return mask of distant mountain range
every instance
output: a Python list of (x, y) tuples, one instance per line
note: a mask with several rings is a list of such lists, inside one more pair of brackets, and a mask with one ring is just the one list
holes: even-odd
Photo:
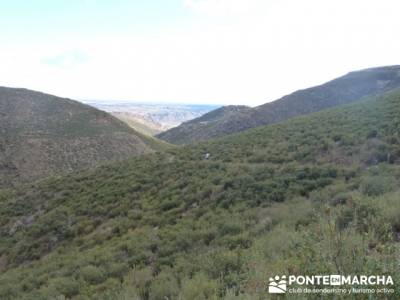
[(0, 87), (0, 187), (10, 186), (16, 183), (22, 183), (87, 167), (92, 167), (100, 163), (125, 158), (133, 155), (149, 153), (165, 147), (166, 143), (144, 136), (109, 114), (79, 102), (25, 89), (20, 89)]
[(272, 102), (254, 108), (238, 107), (227, 107), (221, 108), (216, 111), (212, 111), (201, 117), (182, 124), (179, 126), (161, 133), (156, 137), (175, 144), (188, 144), (219, 137), (252, 128), (279, 122), (290, 118), (315, 112), (328, 108), (357, 101), (365, 97), (379, 95), (389, 91), (400, 87), (400, 66), (388, 66), (386, 67), (374, 68), (353, 72), (319, 86), (297, 91)]
[(137, 103), (118, 103), (99, 101), (87, 101), (86, 103), (99, 109), (108, 112), (123, 121), (136, 130), (142, 133), (152, 136), (177, 126), (184, 122), (201, 116), (208, 112), (220, 107), (217, 105), (202, 105), (180, 104), (173, 104), (155, 103), (151, 104)]

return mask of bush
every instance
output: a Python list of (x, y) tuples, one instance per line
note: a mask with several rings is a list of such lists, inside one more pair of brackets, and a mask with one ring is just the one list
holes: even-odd
[(80, 274), (84, 280), (92, 284), (98, 284), (104, 281), (105, 277), (103, 271), (99, 268), (95, 266), (91, 265), (89, 265), (84, 267), (80, 270)]
[(208, 278), (204, 273), (200, 273), (195, 275), (192, 279), (186, 279), (183, 284), (183, 287), (181, 295), (182, 299), (188, 299), (205, 300), (210, 299), (217, 298), (218, 289), (218, 285), (216, 280), (212, 280)]
[(0, 299), (15, 299), (16, 296), (18, 292), (18, 288), (11, 283), (8, 283), (0, 282)]
[(166, 268), (166, 269), (159, 273), (157, 277), (152, 281), (150, 288), (150, 295), (149, 299), (154, 300), (176, 299), (178, 297), (179, 287), (178, 282), (175, 277), (170, 268)]
[(128, 267), (126, 263), (124, 263), (113, 262), (109, 264), (107, 270), (107, 275), (113, 277), (121, 278), (125, 275), (126, 271), (127, 273)]
[(379, 176), (372, 176), (370, 177), (364, 178), (361, 183), (361, 191), (364, 195), (374, 197), (379, 196), (393, 189), (392, 182), (392, 178), (390, 178)]
[(334, 206), (338, 205), (342, 205), (346, 204), (349, 199), (351, 199), (351, 196), (347, 193), (340, 193), (336, 195), (335, 195), (330, 202), (330, 204)]
[(125, 284), (132, 287), (135, 291), (135, 292), (139, 297), (141, 299), (148, 299), (149, 295), (149, 291), (152, 278), (152, 272), (150, 268), (146, 268), (142, 269), (133, 269), (128, 275), (125, 281)]
[(229, 235), (234, 235), (239, 234), (242, 230), (240, 225), (236, 223), (224, 223), (219, 226), (219, 232), (222, 236)]
[(62, 295), (63, 296), (67, 298), (71, 298), (79, 293), (79, 282), (73, 278), (69, 277), (57, 277), (59, 278), (50, 279), (48, 283), (48, 286), (43, 288), (41, 291), (43, 295), (44, 296), (49, 298), (58, 297)]

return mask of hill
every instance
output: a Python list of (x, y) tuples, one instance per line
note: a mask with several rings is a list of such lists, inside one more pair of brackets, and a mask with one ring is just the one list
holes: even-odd
[(153, 136), (160, 133), (164, 130), (163, 125), (152, 120), (145, 116), (129, 112), (121, 112), (117, 111), (109, 113), (127, 124), (135, 130), (141, 133), (149, 136)]
[(367, 96), (378, 95), (400, 87), (400, 66), (389, 66), (369, 69), (353, 72), (319, 86), (297, 91), (278, 100), (250, 109), (242, 111), (242, 110), (235, 114), (230, 114), (212, 122), (204, 123), (200, 119), (196, 119), (177, 127), (161, 133), (156, 137), (175, 144), (187, 144), (218, 137), (265, 125), (279, 122), (290, 118), (315, 112), (328, 108), (357, 101)]
[(48, 176), (60, 174), (87, 167), (91, 167), (110, 160), (120, 159), (135, 155), (153, 152), (161, 147), (164, 143), (144, 136), (133, 130), (122, 122), (106, 113), (75, 101), (29, 90), (0, 87), (0, 187), (9, 186), (13, 184), (28, 182)]
[[(207, 140), (209, 135), (209, 130), (218, 124), (225, 124), (231, 118), (240, 122), (241, 118), (249, 112), (252, 108), (245, 106), (225, 106), (212, 111), (192, 120), (185, 122), (178, 126), (158, 134), (158, 138), (165, 140), (173, 141), (174, 144), (183, 144), (187, 143), (189, 138), (193, 142), (197, 140)], [(225, 134), (229, 134), (228, 130)]]
[[(396, 258), (400, 233), (400, 189), (400, 91), (365, 100), (207, 142), (105, 165), (98, 168), (40, 182), (14, 190), (2, 190), (0, 194), (0, 299), (50, 299), (54, 298), (97, 299), (271, 299), (266, 290), (267, 278), (277, 275), (355, 274), (393, 276), (393, 292), (384, 295), (385, 299), (399, 299), (400, 271)], [(369, 294), (358, 294), (356, 299), (370, 299)], [(321, 295), (309, 295), (306, 299), (320, 299)], [(325, 299), (337, 299), (337, 295), (326, 294)], [(203, 158), (205, 153), (211, 154), (208, 159)]]

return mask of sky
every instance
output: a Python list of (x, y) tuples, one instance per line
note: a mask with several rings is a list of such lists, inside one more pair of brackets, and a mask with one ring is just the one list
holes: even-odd
[(254, 106), (271, 101), (296, 90), (320, 84), (350, 71), (379, 66), (400, 64), (400, 17), (400, 1), (396, 0), (34, 0), (0, 0), (0, 86), (22, 87), (80, 100), (90, 100), (224, 104), (242, 104)]

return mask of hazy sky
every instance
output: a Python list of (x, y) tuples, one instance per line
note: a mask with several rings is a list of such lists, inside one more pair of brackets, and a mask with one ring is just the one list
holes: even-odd
[(400, 1), (396, 0), (35, 0), (0, 0), (0, 85), (24, 87), (77, 99), (91, 99), (240, 104), (255, 105), (267, 102), (298, 89), (316, 85), (352, 70), (384, 65), (400, 64)]

